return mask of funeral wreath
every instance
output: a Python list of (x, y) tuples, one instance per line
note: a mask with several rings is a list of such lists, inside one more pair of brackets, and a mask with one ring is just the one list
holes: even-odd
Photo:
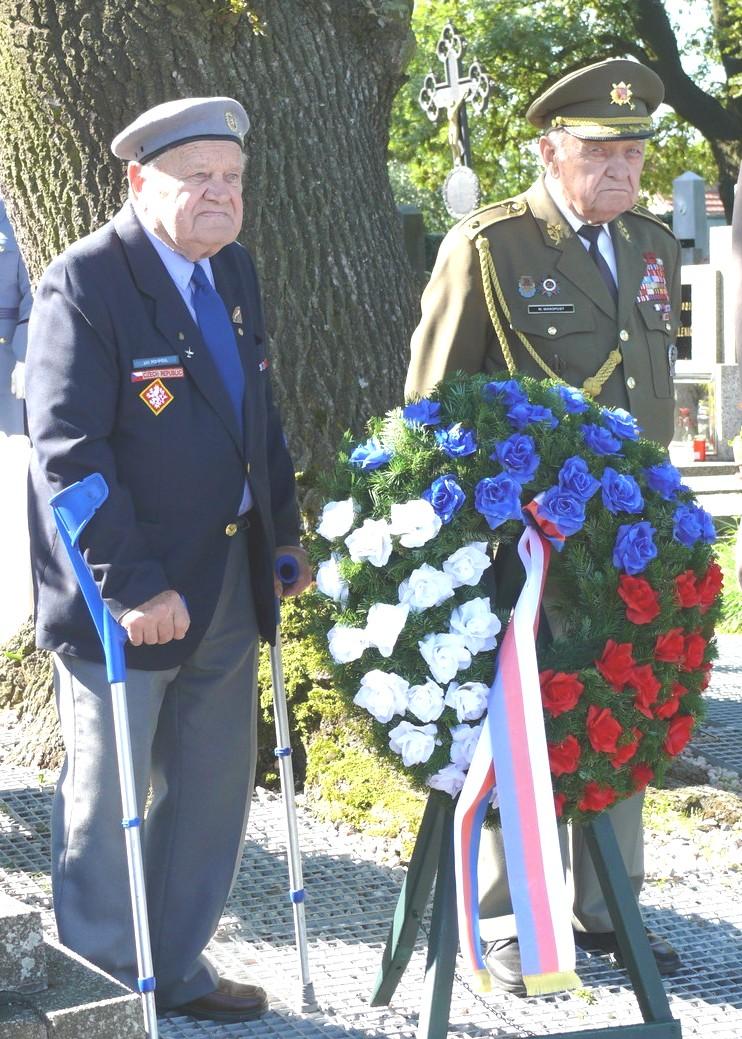
[(712, 518), (700, 507), (661, 447), (643, 439), (635, 421), (625, 410), (604, 408), (570, 386), (522, 377), (504, 380), (458, 374), (442, 382), (429, 396), (370, 421), (367, 440), (358, 444), (347, 434), (325, 486), (324, 507), (309, 545), (317, 570), (316, 602), (335, 684), (349, 704), (367, 719), (367, 742), (398, 765), (418, 787), (436, 789), (455, 799), (461, 789), (484, 719), (500, 641), (512, 603), (494, 603), (493, 554), (512, 552), (526, 524), (535, 524), (554, 547), (546, 590), (547, 613), (556, 636), (539, 648), (540, 686), (557, 816), (582, 820), (658, 780), (689, 739), (700, 717), (714, 652), (713, 631), (719, 608), (721, 572), (710, 547), (715, 536)]

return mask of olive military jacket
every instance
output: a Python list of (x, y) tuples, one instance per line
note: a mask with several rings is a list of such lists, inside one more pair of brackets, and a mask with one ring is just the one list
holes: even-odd
[(422, 296), (422, 317), (411, 341), (411, 360), (405, 389), (408, 397), (426, 393), (447, 374), (459, 370), (471, 373), (500, 371), (507, 366), (486, 302), (477, 238), (486, 237), (507, 309), (496, 306), (517, 370), (540, 379), (548, 376), (517, 338), (519, 331), (558, 378), (578, 388), (598, 371), (612, 350), (619, 349), (622, 360), (596, 397), (598, 403), (630, 410), (648, 438), (667, 446), (672, 436), (674, 404), (672, 375), (675, 336), (680, 314), (680, 246), (666, 225), (645, 210), (636, 206), (609, 224), (616, 258), (619, 295), (617, 307), (596, 265), (549, 195), (542, 177), (523, 194), (484, 209), (460, 221), (444, 239), (429, 283)]

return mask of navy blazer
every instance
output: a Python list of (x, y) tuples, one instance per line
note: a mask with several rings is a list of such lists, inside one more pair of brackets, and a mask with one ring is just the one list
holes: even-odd
[[(93, 660), (103, 660), (102, 650), (64, 550), (58, 541), (48, 500), (54, 493), (96, 471), (104, 475), (110, 494), (81, 537), (81, 546), (114, 618), (169, 588), (184, 595), (192, 621), (185, 639), (162, 646), (126, 647), (128, 666), (158, 670), (178, 665), (193, 652), (210, 623), (221, 586), (229, 543), (225, 528), (236, 516), (247, 475), (255, 503), (249, 515), (251, 575), (260, 633), (272, 642), (275, 635), (273, 560), (275, 545), (299, 544), (293, 468), (271, 391), (259, 286), (253, 263), (245, 248), (233, 242), (210, 259), (216, 284), (231, 317), (245, 374), (243, 439), (226, 390), (192, 316), (128, 203), (107, 225), (70, 247), (50, 265), (40, 282), (31, 315), (27, 369), (27, 403), (33, 451), (29, 480), (29, 520), (36, 605), (37, 645)], [(165, 357), (178, 360), (149, 366), (175, 369), (175, 377), (163, 377), (154, 409), (140, 394), (155, 381), (134, 381), (133, 376), (142, 360)]]

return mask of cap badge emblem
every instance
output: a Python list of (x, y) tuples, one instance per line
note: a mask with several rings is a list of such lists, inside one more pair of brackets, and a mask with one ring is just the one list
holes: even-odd
[(633, 95), (631, 85), (622, 81), (619, 83), (613, 83), (613, 88), (610, 94), (610, 98), (611, 102), (620, 106), (627, 105), (633, 110), (635, 106), (632, 100)]
[(238, 126), (237, 121), (234, 115), (231, 111), (227, 110), (224, 116), (226, 125), (231, 132), (236, 133), (238, 132)]

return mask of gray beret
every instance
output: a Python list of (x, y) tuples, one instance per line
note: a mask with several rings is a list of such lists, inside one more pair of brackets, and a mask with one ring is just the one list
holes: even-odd
[(661, 80), (651, 69), (635, 61), (627, 59), (608, 59), (569, 73), (542, 93), (529, 107), (525, 117), (534, 125), (544, 130), (560, 128), (579, 138), (590, 140), (608, 140), (651, 137), (654, 131), (651, 116), (664, 98), (664, 88)]
[(242, 105), (230, 97), (210, 97), (206, 98), (185, 98), (164, 103), (150, 109), (142, 114), (116, 136), (111, 145), (114, 155), (124, 160), (143, 162), (150, 160), (168, 149), (193, 140), (210, 139), (233, 140), (242, 147), (243, 139), (249, 128), (249, 119)]

